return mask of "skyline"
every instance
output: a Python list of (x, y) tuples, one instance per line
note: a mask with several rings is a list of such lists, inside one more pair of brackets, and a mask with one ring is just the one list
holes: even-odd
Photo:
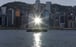
[[(52, 4), (58, 4), (68, 6), (76, 6), (76, 2), (75, 4), (76, 0), (39, 0), (42, 2), (40, 3), (44, 3), (48, 1), (52, 2)], [(35, 0), (0, 0), (0, 6), (9, 2), (19, 1), (31, 4), (35, 3)]]

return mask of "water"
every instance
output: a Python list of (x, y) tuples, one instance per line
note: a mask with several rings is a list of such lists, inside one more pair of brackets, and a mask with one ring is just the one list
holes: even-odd
[(27, 32), (24, 30), (6, 30), (8, 31), (4, 30), (0, 30), (0, 47), (76, 47), (76, 31), (74, 30), (51, 30), (47, 32), (40, 32), (36, 33), (32, 32)]

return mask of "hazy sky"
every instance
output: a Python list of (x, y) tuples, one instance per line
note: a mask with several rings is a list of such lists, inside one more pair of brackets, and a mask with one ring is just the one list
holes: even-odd
[[(55, 3), (63, 5), (68, 5), (72, 6), (76, 5), (76, 0), (39, 0), (42, 2), (40, 3), (45, 3), (47, 1), (52, 1), (50, 2)], [(34, 3), (36, 1), (34, 0), (0, 0), (0, 6), (8, 2), (16, 1), (20, 1), (28, 3)]]

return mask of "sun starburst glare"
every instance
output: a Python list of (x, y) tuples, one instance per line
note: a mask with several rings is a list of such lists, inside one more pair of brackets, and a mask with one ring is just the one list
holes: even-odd
[(28, 23), (30, 29), (40, 29), (41, 30), (47, 28), (45, 27), (49, 25), (45, 22), (48, 17), (49, 16), (43, 16), (40, 14), (41, 15), (37, 14), (32, 15), (34, 14), (30, 14), (29, 17), (29, 23), (28, 21), (29, 25)]
[(37, 16), (33, 18), (33, 20), (35, 24), (36, 25), (40, 25), (42, 23), (42, 19), (39, 17)]

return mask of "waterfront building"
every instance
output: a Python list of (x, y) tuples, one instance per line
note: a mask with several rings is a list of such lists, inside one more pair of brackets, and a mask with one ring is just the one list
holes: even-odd
[[(67, 6), (56, 4), (52, 4), (51, 2), (41, 3), (40, 4), (40, 0), (36, 0), (34, 4), (30, 4), (22, 2), (10, 2), (1, 6), (0, 9), (0, 25), (8, 27), (14, 27), (27, 28), (27, 25), (30, 24), (28, 23), (32, 21), (30, 20), (32, 19), (28, 18), (36, 15), (40, 16), (39, 15), (43, 18), (46, 18), (43, 20), (45, 24), (49, 26), (49, 28), (76, 28), (76, 6), (72, 7), (73, 6)], [(32, 25), (31, 23), (29, 26)]]
[[(2, 24), (3, 26), (12, 27), (21, 27), (21, 25), (25, 25), (27, 22), (27, 17), (28, 15), (26, 14), (29, 14), (29, 10), (32, 10), (30, 8), (32, 7), (28, 5), (30, 4), (26, 5), (28, 4), (21, 2), (10, 2), (12, 3), (8, 3), (1, 6), (2, 13), (1, 17), (2, 15)], [(6, 7), (6, 9), (3, 8)], [(5, 13), (5, 11), (6, 11), (6, 12)], [(26, 21), (25, 22), (25, 20), (26, 20)]]

